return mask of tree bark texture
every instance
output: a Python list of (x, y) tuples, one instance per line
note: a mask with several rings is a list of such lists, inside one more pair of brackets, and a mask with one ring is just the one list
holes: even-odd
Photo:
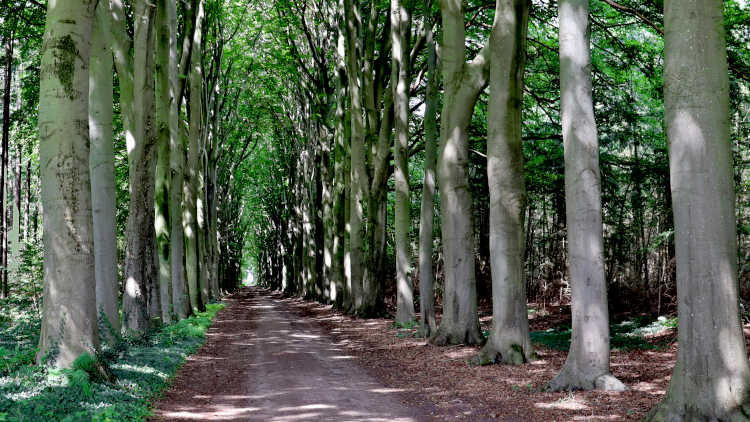
[(680, 345), (676, 364), (665, 399), (645, 420), (651, 421), (694, 421), (717, 420), (746, 421), (750, 419), (750, 372), (739, 310), (737, 271), (737, 250), (729, 118), (729, 86), (722, 3), (718, 0), (665, 0), (665, 70), (664, 77), (665, 109), (675, 230), (678, 304), (678, 341)]
[(347, 56), (347, 68), (350, 108), (351, 127), (350, 142), (350, 185), (351, 189), (349, 209), (349, 236), (348, 261), (346, 265), (348, 278), (347, 283), (352, 296), (352, 310), (356, 311), (362, 304), (362, 248), (363, 236), (362, 225), (367, 178), (364, 159), (364, 143), (365, 139), (364, 114), (360, 84), (362, 77), (362, 72), (358, 58), (361, 44), (358, 35), (358, 30), (360, 23), (359, 8), (354, 5), (354, 0), (344, 0), (346, 26)]
[(410, 13), (401, 0), (391, 0), (391, 32), (393, 53), (391, 83), (393, 91), (395, 130), (394, 144), (395, 180), (395, 231), (397, 305), (396, 323), (408, 323), (415, 320), (415, 313), (412, 283), (410, 278), (412, 257), (410, 246), (409, 230), (410, 222), (409, 169), (408, 163), (409, 155), (409, 51)]
[(201, 90), (202, 86), (201, 41), (204, 0), (200, 0), (196, 12), (195, 30), (193, 36), (189, 82), (190, 86), (189, 99), (190, 122), (189, 127), (186, 169), (186, 177), (184, 193), (183, 216), (186, 261), (185, 266), (190, 302), (194, 313), (206, 309), (200, 293), (199, 258), (198, 209), (197, 209), (199, 182), (198, 178), (201, 164), (200, 155), (200, 148), (202, 112)]
[(490, 336), (479, 357), (481, 363), (501, 362), (511, 364), (521, 364), (533, 358), (533, 350), (530, 338), (526, 301), (526, 289), (524, 261), (525, 234), (524, 229), (524, 218), (527, 199), (524, 178), (524, 168), (522, 144), (522, 123), (523, 83), (526, 55), (526, 37), (528, 17), (528, 0), (497, 0), (495, 15), (489, 46), (490, 62), (490, 92), (488, 110), (487, 173), (490, 198), (490, 214), (489, 239), (492, 280), (493, 320)]
[(157, 0), (156, 5), (155, 34), (156, 40), (156, 70), (155, 74), (156, 92), (156, 107), (157, 153), (155, 184), (155, 225), (156, 245), (158, 257), (158, 280), (160, 296), (162, 321), (166, 324), (171, 322), (173, 313), (170, 251), (170, 243), (171, 226), (169, 203), (170, 197), (170, 182), (171, 170), (170, 166), (171, 116), (171, 103), (175, 101), (175, 94), (170, 78), (170, 64), (172, 47), (174, 43), (170, 29), (167, 0)]
[[(170, 91), (172, 100), (169, 105), (169, 152), (170, 168), (169, 183), (170, 245), (170, 270), (171, 274), (173, 314), (179, 319), (183, 319), (190, 315), (191, 310), (185, 271), (185, 241), (183, 223), (183, 200), (185, 149), (182, 127), (179, 121), (179, 110), (182, 98), (180, 87), (185, 84), (178, 79), (178, 73), (182, 67), (178, 68), (177, 45), (177, 7), (176, 0), (166, 0), (168, 30), (170, 39), (169, 50), (169, 79)], [(190, 46), (183, 50), (182, 55), (189, 55)], [(187, 13), (186, 19), (189, 23), (192, 19), (191, 13)]]
[(133, 116), (135, 123), (135, 133), (132, 144), (128, 144), (129, 186), (130, 199), (126, 233), (126, 253), (125, 264), (126, 284), (123, 299), (123, 323), (126, 330), (141, 336), (149, 327), (151, 320), (161, 318), (161, 309), (159, 302), (158, 278), (154, 222), (154, 192), (156, 161), (156, 135), (154, 117), (154, 8), (144, 0), (139, 0), (134, 5), (134, 69)]
[(560, 30), (560, 60), (561, 104), (565, 168), (565, 187), (568, 245), (572, 291), (572, 340), (566, 362), (561, 371), (549, 384), (550, 389), (585, 389), (624, 390), (625, 386), (618, 380), (610, 375), (609, 364), (610, 349), (608, 305), (604, 266), (598, 138), (592, 99), (591, 64), (589, 41), (589, 0), (562, 0), (559, 4)]
[(95, 2), (69, 0), (59, 0), (48, 5), (40, 71), (40, 92), (39, 121), (42, 203), (45, 211), (44, 222), (44, 300), (41, 335), (37, 363), (48, 357), (54, 366), (67, 367), (82, 353), (93, 353), (98, 346), (96, 307), (96, 285), (94, 262), (89, 160), (88, 96), (90, 44)]
[(474, 256), (473, 251), (472, 202), (467, 169), (469, 159), (468, 140), (468, 128), (478, 95), (488, 82), (488, 66), (486, 47), (468, 64), (465, 58), (464, 8), (462, 0), (441, 0), (440, 5), (444, 29), (441, 53), (442, 70), (445, 89), (441, 119), (441, 142), (437, 167), (441, 204), (442, 232), (445, 268), (444, 309), (442, 322), (429, 341), (435, 344), (479, 344), (484, 341), (479, 327)]
[(427, 36), (428, 62), (426, 102), (426, 110), (424, 118), (425, 155), (424, 176), (420, 215), (419, 242), (419, 282), (421, 323), (420, 334), (428, 339), (437, 329), (434, 293), (433, 246), (434, 209), (436, 151), (439, 138), (437, 124), (437, 117), (439, 97), (440, 79), (438, 71), (436, 48), (433, 28), (429, 28)]
[(93, 217), (93, 226), (96, 282), (96, 298), (98, 318), (105, 317), (108, 324), (107, 330), (102, 337), (112, 341), (120, 334), (119, 295), (119, 285), (117, 275), (117, 250), (115, 225), (116, 209), (116, 194), (113, 133), (113, 57), (109, 47), (106, 43), (108, 29), (108, 1), (100, 0), (94, 21), (91, 51), (89, 83), (89, 125), (91, 145), (90, 152), (91, 194)]

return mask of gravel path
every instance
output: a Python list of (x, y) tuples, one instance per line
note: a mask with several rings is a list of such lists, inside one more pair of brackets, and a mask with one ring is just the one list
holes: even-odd
[(389, 389), (367, 374), (345, 350), (332, 339), (316, 321), (301, 316), (285, 302), (260, 289), (247, 288), (227, 298), (228, 306), (218, 314), (207, 334), (207, 342), (197, 354), (190, 357), (178, 374), (172, 387), (156, 405), (152, 421), (258, 421), (276, 422), (317, 421), (416, 422), (430, 419), (421, 410), (410, 408), (404, 404), (397, 390)]

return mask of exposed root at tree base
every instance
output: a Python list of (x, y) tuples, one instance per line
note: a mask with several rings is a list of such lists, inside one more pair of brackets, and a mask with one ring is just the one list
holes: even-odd
[(520, 345), (515, 344), (509, 345), (506, 347), (497, 347), (492, 341), (488, 341), (478, 354), (473, 357), (469, 363), (482, 366), (486, 365), (499, 364), (520, 365), (528, 362), (531, 360)]
[(486, 340), (482, 335), (479, 327), (473, 328), (459, 333), (453, 332), (440, 326), (437, 330), (429, 339), (429, 343), (437, 346), (460, 345), (483, 345)]
[(565, 391), (588, 390), (594, 390), (620, 392), (627, 391), (628, 387), (615, 377), (609, 374), (605, 374), (594, 377), (586, 376), (582, 374), (575, 374), (563, 368), (563, 370), (552, 380), (547, 384), (547, 391)]
[(668, 399), (658, 405), (644, 418), (643, 422), (704, 422), (708, 421), (713, 422), (746, 422), (750, 421), (750, 403), (746, 403), (740, 407), (728, 412), (724, 415), (712, 414), (700, 410), (693, 407), (689, 407), (684, 404), (678, 404)]

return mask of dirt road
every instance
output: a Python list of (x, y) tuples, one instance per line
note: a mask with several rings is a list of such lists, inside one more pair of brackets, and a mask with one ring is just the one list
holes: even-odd
[(430, 420), (423, 411), (405, 406), (398, 392), (387, 388), (366, 373), (346, 351), (325, 333), (316, 321), (301, 316), (285, 302), (260, 289), (248, 288), (227, 298), (228, 306), (218, 314), (207, 334), (207, 342), (199, 352), (190, 358), (179, 372), (172, 387), (156, 405), (154, 421), (261, 421), (276, 422), (299, 421), (327, 421), (406, 422)]

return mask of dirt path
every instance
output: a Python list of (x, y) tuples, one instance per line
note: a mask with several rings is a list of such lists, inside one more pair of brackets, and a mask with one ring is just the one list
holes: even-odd
[(318, 323), (302, 316), (286, 303), (260, 289), (249, 288), (227, 298), (228, 306), (218, 314), (207, 334), (207, 342), (199, 352), (190, 358), (179, 372), (172, 387), (156, 405), (153, 422), (172, 421), (358, 421), (377, 422), (382, 421), (405, 422), (430, 420), (424, 410), (410, 408), (404, 404), (398, 392), (387, 388), (366, 373), (345, 350), (332, 339)]

